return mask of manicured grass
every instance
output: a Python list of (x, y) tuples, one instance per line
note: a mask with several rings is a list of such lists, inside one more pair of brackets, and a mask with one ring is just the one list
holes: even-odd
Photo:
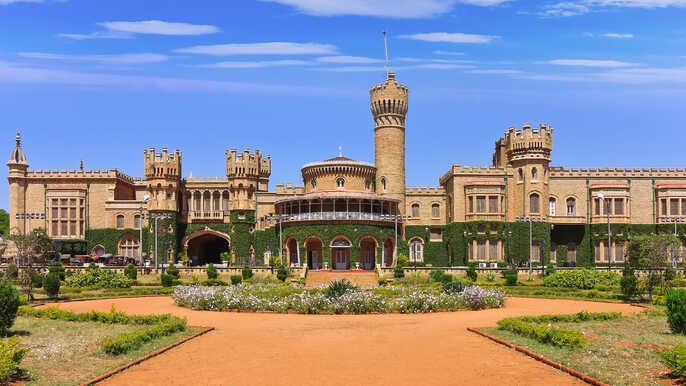
[(587, 339), (587, 344), (583, 347), (574, 349), (557, 347), (509, 332), (495, 328), (487, 328), (482, 331), (517, 345), (527, 348), (552, 360), (589, 375), (606, 383), (615, 385), (656, 384), (668, 371), (660, 361), (659, 350), (679, 344), (686, 344), (686, 335), (671, 334), (665, 316), (652, 310), (640, 314), (609, 321), (592, 321), (577, 323), (553, 323), (553, 325), (573, 329), (581, 329)]
[[(147, 286), (143, 287), (120, 288), (104, 289), (85, 289), (61, 288), (58, 300), (67, 300), (91, 298), (130, 296), (163, 295), (167, 295), (173, 293), (173, 288), (156, 287)], [(37, 290), (35, 294), (36, 301), (47, 301), (54, 300), (47, 297), (43, 290)]]
[(123, 333), (134, 331), (142, 327), (119, 324), (106, 324), (94, 322), (74, 322), (18, 317), (11, 332), (21, 339), (22, 346), (30, 349), (20, 366), (27, 371), (28, 380), (31, 384), (42, 385), (69, 385), (78, 384), (145, 355), (195, 333), (200, 329), (188, 328), (184, 331), (157, 339), (125, 354), (115, 356), (103, 353), (100, 342)]

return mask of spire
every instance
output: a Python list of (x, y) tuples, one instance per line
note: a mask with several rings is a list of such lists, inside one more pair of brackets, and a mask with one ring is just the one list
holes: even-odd
[(339, 145), (338, 149), (339, 151), (339, 157), (342, 157), (342, 146)]
[(21, 136), (19, 131), (17, 131), (15, 139), (16, 143), (16, 147), (11, 152), (9, 160), (7, 164), (9, 167), (14, 165), (26, 168), (28, 165), (25, 155), (21, 147)]
[(83, 160), (80, 160), (80, 163), (79, 168), (82, 173), (84, 170), (84, 164)]
[(21, 147), (21, 136), (20, 131), (17, 131), (15, 139), (16, 141), (16, 147), (19, 148)]

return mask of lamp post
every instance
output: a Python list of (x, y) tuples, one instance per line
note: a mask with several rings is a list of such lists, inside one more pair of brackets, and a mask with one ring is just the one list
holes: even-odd
[(158, 255), (157, 251), (158, 239), (158, 220), (161, 219), (166, 219), (171, 218), (171, 215), (167, 213), (151, 213), (150, 218), (154, 219), (154, 227), (155, 237), (154, 241), (155, 245), (154, 244), (155, 266), (155, 271), (158, 272)]
[[(674, 236), (677, 237), (678, 235), (677, 223), (684, 222), (685, 219), (681, 217), (666, 217), (665, 216), (664, 221), (670, 223), (674, 222)], [(672, 266), (675, 270), (677, 267), (677, 258), (676, 253), (672, 253)]]
[(508, 233), (508, 264), (510, 264), (512, 262), (510, 254), (511, 255), (512, 253), (512, 244), (511, 246), (512, 238), (512, 231), (510, 230), (506, 233)]
[(604, 204), (604, 210), (607, 215), (607, 222), (608, 244), (608, 272), (611, 270), (612, 256), (611, 228), (610, 227), (610, 211), (609, 198), (605, 198), (605, 197), (602, 193), (598, 193), (596, 196), (599, 200), (603, 200)]
[(144, 195), (143, 200), (141, 203), (140, 207), (139, 236), (139, 246), (140, 244), (139, 253), (139, 264), (142, 270), (143, 266), (143, 230), (144, 208), (144, 204), (146, 204), (150, 197), (149, 195)]
[(14, 216), (17, 220), (21, 219), (22, 220), (28, 220), (28, 231), (26, 225), (26, 221), (24, 225), (24, 235), (26, 236), (31, 230), (31, 219), (45, 219), (45, 213), (18, 213)]
[(530, 217), (516, 217), (516, 222), (529, 222), (529, 275), (533, 275), (533, 265), (532, 267), (533, 259), (533, 253), (532, 242), (533, 244), (532, 235), (532, 226), (533, 222), (546, 222), (545, 217)]

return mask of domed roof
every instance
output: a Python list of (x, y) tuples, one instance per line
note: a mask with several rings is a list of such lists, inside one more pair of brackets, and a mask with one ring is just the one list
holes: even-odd
[(28, 165), (25, 154), (21, 147), (21, 137), (19, 132), (17, 132), (16, 137), (16, 147), (12, 150), (8, 164), (13, 164)]
[(303, 166), (302, 169), (314, 166), (319, 166), (342, 165), (353, 165), (358, 166), (375, 167), (372, 164), (360, 161), (358, 161), (339, 155), (339, 156), (325, 160), (316, 162), (309, 163)]

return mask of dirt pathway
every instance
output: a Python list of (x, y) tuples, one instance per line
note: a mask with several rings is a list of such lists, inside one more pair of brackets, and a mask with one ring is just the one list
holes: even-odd
[(627, 305), (565, 300), (509, 298), (504, 309), (413, 315), (390, 314), (384, 315), (303, 315), (195, 311), (177, 307), (169, 297), (135, 298), (64, 303), (60, 307), (76, 311), (108, 311), (113, 303), (117, 310), (138, 314), (169, 313), (187, 317), (190, 325), (215, 326), (216, 330), (111, 378), (105, 383), (113, 385), (403, 385), (465, 384), (478, 385), (554, 385), (583, 384), (575, 378), (467, 331), (467, 327), (495, 326), (496, 321), (509, 316), (561, 313), (611, 311), (636, 312), (640, 309)]

